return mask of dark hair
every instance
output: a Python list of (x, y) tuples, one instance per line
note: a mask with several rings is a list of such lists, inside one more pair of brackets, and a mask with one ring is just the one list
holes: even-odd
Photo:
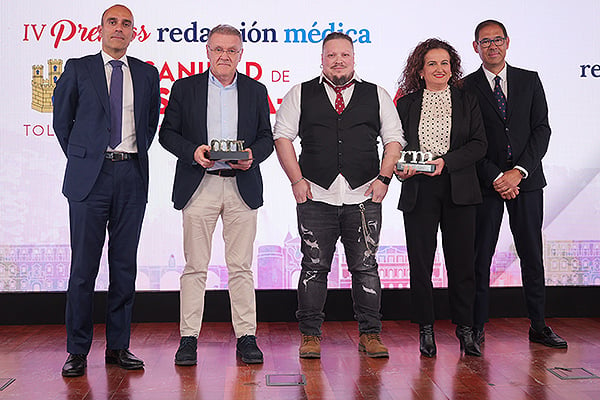
[(442, 49), (447, 51), (450, 57), (451, 76), (448, 83), (449, 85), (453, 85), (461, 79), (462, 75), (461, 60), (456, 50), (447, 42), (443, 40), (435, 38), (430, 38), (418, 44), (407, 59), (406, 64), (401, 77), (398, 82), (399, 87), (398, 91), (402, 96), (416, 91), (425, 88), (425, 81), (420, 78), (420, 72), (424, 67), (424, 62), (425, 56), (430, 50), (437, 49)]
[(322, 43), (322, 49), (328, 41), (336, 39), (344, 39), (348, 41), (352, 46), (353, 48), (353, 42), (351, 37), (341, 32), (339, 32), (333, 31), (335, 32), (330, 32), (324, 39)]
[(508, 37), (507, 32), (505, 26), (501, 22), (494, 20), (489, 19), (491, 20), (486, 20), (478, 24), (476, 28), (475, 29), (475, 42), (479, 41), (479, 32), (484, 28), (491, 25), (495, 25), (499, 26), (502, 30), (504, 35), (504, 37)]
[(242, 42), (242, 39), (241, 32), (236, 28), (230, 25), (226, 24), (219, 24), (211, 29), (208, 35), (207, 41), (208, 39), (209, 41), (212, 35), (217, 33), (226, 35), (230, 35), (237, 36)]

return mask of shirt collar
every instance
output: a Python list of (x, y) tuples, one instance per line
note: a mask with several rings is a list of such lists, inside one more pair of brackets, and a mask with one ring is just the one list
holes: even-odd
[(209, 68), (209, 83), (213, 85), (214, 85), (220, 89), (226, 89), (224, 90), (231, 89), (236, 89), (237, 87), (237, 81), (238, 73), (235, 74), (233, 82), (229, 85), (228, 86), (224, 86), (212, 73)]
[[(101, 53), (103, 60), (103, 65), (107, 66), (106, 65), (111, 61), (115, 59), (106, 53), (107, 52), (101, 51)], [(128, 68), (129, 68), (127, 57), (128, 56), (124, 55), (119, 60), (123, 62), (124, 65)]]
[(484, 67), (482, 65), (482, 68), (488, 81), (489, 81), (491, 85), (495, 85), (494, 79), (496, 76), (500, 76), (500, 77), (503, 82), (507, 82), (506, 77), (507, 79), (507, 69), (506, 64), (505, 62), (504, 68), (497, 74), (495, 74)]
[[(323, 83), (324, 80), (328, 82), (333, 86), (338, 86), (334, 84), (321, 72), (319, 79), (319, 84), (323, 84), (324, 82)], [(362, 82), (362, 81), (359, 77), (355, 71), (353, 75), (353, 77), (349, 80), (353, 80), (356, 82)]]

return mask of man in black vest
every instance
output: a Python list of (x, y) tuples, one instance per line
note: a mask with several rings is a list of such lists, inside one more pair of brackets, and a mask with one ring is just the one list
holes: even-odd
[[(290, 181), (297, 204), (298, 227), (301, 240), (302, 268), (298, 285), (298, 310), (296, 314), (302, 336), (299, 354), (300, 358), (320, 358), (321, 326), (325, 316), (323, 310), (327, 293), (327, 281), (338, 238), (343, 242), (349, 271), (352, 275), (352, 295), (360, 336), (358, 349), (371, 357), (389, 357), (388, 351), (381, 341), (381, 317), (380, 310), (381, 288), (376, 257), (381, 225), (381, 203), (386, 194), (395, 163), (405, 142), (401, 123), (390, 97), (384, 89), (360, 79), (354, 72), (354, 52), (352, 39), (343, 33), (333, 32), (324, 38), (322, 52), (322, 74), (313, 80), (294, 86), (285, 97), (278, 112), (274, 130), (275, 147), (280, 162)], [(302, 150), (298, 161), (292, 142), (299, 135), (301, 139)], [(378, 137), (384, 144), (384, 156), (380, 165), (378, 150)]]

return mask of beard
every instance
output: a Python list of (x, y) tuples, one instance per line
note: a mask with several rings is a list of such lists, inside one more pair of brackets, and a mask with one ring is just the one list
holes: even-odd
[(347, 83), (351, 80), (353, 75), (343, 75), (345, 76), (333, 77), (329, 78), (332, 83), (337, 86), (341, 86)]

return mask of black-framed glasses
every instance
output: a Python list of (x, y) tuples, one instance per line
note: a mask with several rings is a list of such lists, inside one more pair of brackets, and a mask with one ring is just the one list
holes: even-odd
[(492, 39), (490, 39), (486, 38), (479, 41), (478, 42), (481, 47), (486, 48), (490, 47), (492, 43), (492, 42), (498, 47), (499, 47), (503, 45), (506, 39), (505, 37), (496, 37)]
[(226, 54), (231, 57), (233, 57), (241, 52), (241, 49), (238, 50), (234, 49), (224, 49), (220, 47), (218, 47), (214, 48), (214, 49), (207, 45), (208, 49), (214, 53), (219, 56)]

